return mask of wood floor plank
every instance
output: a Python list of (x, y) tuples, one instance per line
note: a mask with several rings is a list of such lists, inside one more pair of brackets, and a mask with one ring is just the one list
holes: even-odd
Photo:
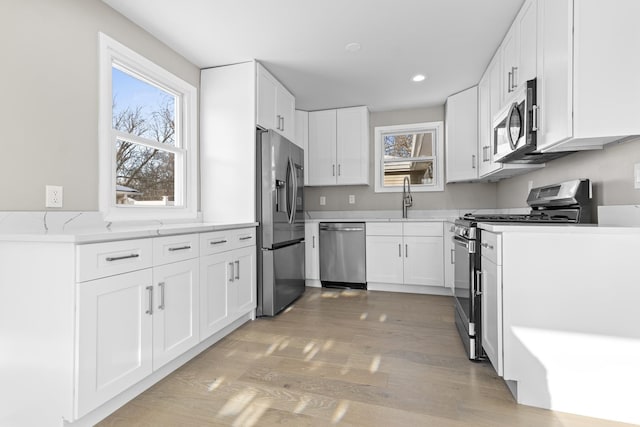
[(488, 362), (469, 362), (454, 324), (453, 302), (451, 297), (394, 293), (308, 288), (305, 294), (284, 312), (273, 318), (261, 318), (242, 326), (104, 420), (99, 426), (249, 426), (415, 426), (460, 427), (465, 426), (498, 427), (615, 427), (623, 424), (518, 405)]

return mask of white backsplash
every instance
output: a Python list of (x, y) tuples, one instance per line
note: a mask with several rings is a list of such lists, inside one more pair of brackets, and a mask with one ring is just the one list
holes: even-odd
[(611, 205), (609, 206), (598, 206), (598, 226), (615, 226), (640, 227), (640, 205)]

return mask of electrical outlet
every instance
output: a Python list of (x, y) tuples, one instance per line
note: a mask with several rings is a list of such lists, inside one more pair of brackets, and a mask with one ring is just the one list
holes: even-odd
[(326, 197), (324, 196), (320, 196), (320, 198), (319, 202), (321, 206), (327, 205), (326, 204)]
[(349, 195), (348, 198), (348, 203), (351, 204), (355, 204), (355, 195)]
[(46, 196), (45, 207), (50, 208), (63, 208), (63, 187), (61, 186), (46, 185)]

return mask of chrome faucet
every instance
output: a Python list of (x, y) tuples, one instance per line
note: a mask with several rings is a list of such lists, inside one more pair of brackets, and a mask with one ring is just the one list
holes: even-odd
[(403, 189), (402, 212), (402, 218), (407, 218), (407, 209), (412, 206), (412, 198), (411, 194), (409, 177), (405, 176), (403, 183)]

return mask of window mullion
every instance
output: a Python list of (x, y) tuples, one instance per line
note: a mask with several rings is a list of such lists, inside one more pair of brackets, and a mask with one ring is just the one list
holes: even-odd
[(124, 132), (113, 129), (112, 131), (114, 134), (116, 139), (134, 143), (156, 149), (173, 153), (178, 154), (183, 153), (187, 150), (167, 144), (163, 144), (153, 140), (141, 137)]

